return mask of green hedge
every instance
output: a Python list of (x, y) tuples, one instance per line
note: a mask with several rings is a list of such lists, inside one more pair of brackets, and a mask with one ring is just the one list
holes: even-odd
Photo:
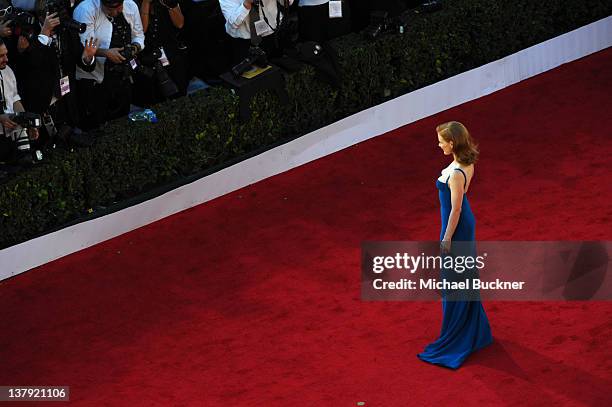
[(215, 88), (154, 107), (160, 123), (129, 123), (124, 119), (109, 123), (97, 132), (97, 144), (92, 148), (73, 151), (57, 150), (47, 151), (45, 163), (24, 172), (0, 186), (0, 247), (7, 247), (61, 227), (76, 220), (83, 220), (105, 212), (104, 208), (198, 174), (202, 175), (261, 150), (282, 143), (384, 101), (495, 60), (612, 14), (612, 3), (608, 0), (515, 0), (446, 0), (444, 10), (428, 15), (411, 15), (409, 26), (404, 34), (386, 34), (371, 43), (355, 33), (335, 40), (343, 80), (338, 90), (317, 79), (313, 68), (306, 66), (300, 71), (286, 77), (290, 103), (282, 106), (269, 93), (260, 94), (252, 104), (253, 114), (248, 122), (240, 124), (238, 99), (227, 89)]

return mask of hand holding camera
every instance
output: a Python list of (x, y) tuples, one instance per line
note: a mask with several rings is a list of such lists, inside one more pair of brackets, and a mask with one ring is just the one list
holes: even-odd
[(125, 46), (120, 53), (126, 60), (130, 60), (136, 57), (136, 56), (140, 51), (140, 45), (136, 43), (132, 43)]
[(124, 62), (125, 62), (126, 59), (122, 54), (123, 49), (124, 51), (124, 47), (120, 48), (111, 48), (105, 51), (103, 56), (105, 57), (112, 62), (116, 64), (120, 64)]
[(7, 114), (0, 114), (0, 124), (6, 129), (12, 130), (16, 128), (18, 124), (11, 120), (10, 116)]
[(7, 20), (1, 23), (0, 24), (0, 37), (6, 38), (11, 36), (12, 35), (12, 31), (11, 26), (12, 20)]
[(48, 37), (52, 36), (56, 27), (60, 25), (60, 18), (57, 12), (52, 13), (47, 13), (40, 33)]

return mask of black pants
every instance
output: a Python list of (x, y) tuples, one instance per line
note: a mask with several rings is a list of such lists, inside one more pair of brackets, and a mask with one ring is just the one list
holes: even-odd
[(325, 42), (337, 37), (347, 34), (351, 31), (350, 14), (350, 9), (347, 1), (342, 1), (342, 8), (343, 18), (329, 18), (329, 7), (328, 3), (316, 6), (308, 6), (298, 7), (299, 40), (302, 42), (307, 41), (313, 41), (321, 43)]
[(80, 127), (84, 130), (89, 130), (98, 127), (107, 121), (126, 116), (129, 112), (132, 99), (132, 85), (131, 81), (120, 75), (110, 75), (106, 73), (103, 82), (99, 84), (93, 80), (83, 79), (77, 81), (77, 94), (81, 108), (80, 115), (81, 124)]
[(14, 142), (4, 134), (0, 134), (0, 162), (10, 161), (14, 155), (15, 147)]
[(184, 7), (185, 25), (183, 30), (188, 47), (188, 76), (196, 76), (203, 79), (216, 77), (230, 69), (231, 57), (228, 37), (225, 30), (225, 19), (221, 11), (218, 1), (208, 1), (196, 2), (181, 2), (181, 8)]

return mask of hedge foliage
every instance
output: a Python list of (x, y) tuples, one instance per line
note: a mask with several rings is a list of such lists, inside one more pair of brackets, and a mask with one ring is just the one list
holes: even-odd
[(214, 88), (156, 106), (158, 124), (129, 123), (124, 119), (108, 123), (96, 133), (97, 142), (94, 147), (72, 151), (58, 149), (47, 152), (45, 162), (16, 176), (0, 186), (0, 249), (48, 232), (74, 221), (96, 216), (100, 209), (194, 174), (202, 174), (241, 159), (259, 150), (287, 141), (379, 103), (492, 61), (610, 15), (612, 4), (609, 0), (446, 0), (442, 10), (432, 14), (411, 14), (408, 27), (403, 34), (386, 34), (369, 42), (356, 33), (334, 40), (342, 73), (341, 87), (334, 88), (318, 79), (313, 67), (305, 66), (299, 72), (286, 75), (290, 104), (281, 106), (272, 94), (262, 93), (252, 103), (253, 114), (248, 122), (240, 123), (238, 99), (229, 89)]

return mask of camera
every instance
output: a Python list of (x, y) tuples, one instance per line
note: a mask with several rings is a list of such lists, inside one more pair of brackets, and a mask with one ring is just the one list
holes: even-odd
[(37, 35), (36, 32), (38, 28), (38, 24), (36, 16), (28, 12), (19, 10), (16, 10), (10, 14), (6, 15), (5, 19), (11, 21), (10, 25), (9, 25), (12, 30), (15, 37), (24, 36), (29, 42), (35, 39)]
[(47, 0), (46, 5), (46, 10), (48, 14), (56, 13), (60, 20), (60, 24), (59, 28), (74, 31), (80, 33), (84, 33), (86, 30), (86, 24), (80, 23), (72, 19), (70, 9), (70, 0)]
[(115, 34), (125, 44), (120, 53), (126, 60), (125, 62), (116, 64), (107, 59), (105, 63), (105, 70), (116, 75), (120, 75), (126, 80), (131, 79), (131, 75), (136, 72), (156, 81), (163, 96), (167, 98), (178, 93), (179, 89), (169, 76), (166, 70), (159, 59), (162, 55), (161, 48), (149, 47), (145, 48), (143, 52), (140, 52), (140, 48), (137, 44), (129, 43), (131, 39), (131, 31), (130, 26), (126, 24), (120, 27)]
[(139, 51), (139, 47), (134, 44), (128, 44), (123, 47), (123, 49), (119, 53), (128, 61), (135, 58), (137, 55)]
[(27, 128), (39, 128), (42, 124), (41, 115), (33, 113), (25, 112), (20, 112), (9, 115), (9, 118), (14, 122), (22, 127)]
[(114, 64), (107, 60), (106, 65), (108, 71), (122, 75), (126, 78), (131, 76), (134, 71), (156, 82), (163, 96), (168, 98), (180, 92), (178, 87), (170, 77), (163, 65), (159, 59), (162, 55), (161, 48), (146, 48), (145, 51), (139, 54), (139, 49), (135, 44), (130, 44), (123, 47), (124, 49), (119, 53), (127, 60), (119, 64)]
[(250, 69), (253, 65), (264, 66), (268, 64), (266, 53), (260, 48), (256, 46), (250, 46), (248, 56), (242, 61), (238, 64), (234, 66), (231, 70), (234, 76), (238, 77)]
[(178, 87), (170, 77), (160, 60), (163, 51), (159, 48), (154, 48), (150, 49), (145, 49), (145, 52), (138, 56), (139, 65), (135, 70), (150, 79), (154, 79), (158, 85), (159, 89), (164, 97), (168, 98), (178, 93), (179, 91)]
[(121, 76), (123, 81), (131, 80), (132, 71), (136, 67), (132, 65), (135, 58), (139, 51), (139, 47), (130, 43), (131, 39), (131, 29), (128, 23), (113, 28), (113, 37), (117, 36), (117, 41), (112, 47), (118, 46), (118, 44), (124, 44), (119, 54), (127, 60), (121, 63), (115, 63), (108, 59), (105, 61), (105, 71), (116, 76)]
[(12, 131), (11, 136), (16, 146), (18, 157), (18, 161), (24, 164), (33, 164), (42, 160), (42, 153), (38, 150), (32, 152), (31, 149), (30, 140), (27, 131), (28, 128), (39, 128), (42, 124), (41, 116), (39, 114), (24, 112), (17, 112), (19, 113), (10, 114), (9, 117), (12, 121), (19, 125), (20, 127)]

